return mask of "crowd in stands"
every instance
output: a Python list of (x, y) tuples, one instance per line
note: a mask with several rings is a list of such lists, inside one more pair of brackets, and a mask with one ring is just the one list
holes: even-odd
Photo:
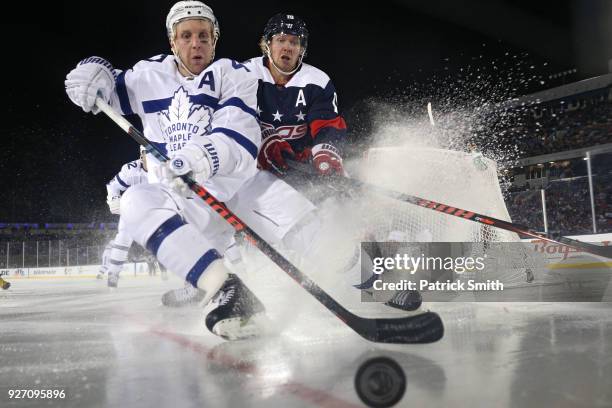
[[(568, 179), (561, 179), (551, 182), (545, 189), (548, 232), (564, 235), (592, 234), (593, 230), (591, 206), (588, 179), (584, 176)], [(544, 231), (544, 222), (542, 200), (540, 190), (528, 190), (508, 194), (506, 203), (513, 222), (540, 231)], [(596, 225), (598, 233), (612, 233), (612, 173), (595, 176), (593, 181)]]
[[(506, 131), (508, 143), (517, 145), (522, 158), (551, 154), (589, 147), (612, 143), (612, 88), (608, 87), (587, 93), (521, 108), (514, 115), (515, 120)], [(562, 160), (531, 167), (511, 170), (508, 174), (515, 176), (519, 171), (527, 176), (527, 182), (513, 185), (507, 189), (506, 203), (513, 221), (539, 231), (544, 231), (540, 186), (545, 190), (548, 227), (549, 232), (565, 235), (592, 234), (593, 230), (592, 214), (586, 162), (581, 156), (571, 160)], [(592, 163), (596, 226), (598, 233), (612, 232), (612, 153), (594, 156)]]
[(511, 116), (513, 118), (505, 132), (507, 143), (516, 145), (522, 156), (527, 157), (549, 154), (603, 144), (612, 143), (612, 88), (606, 88), (591, 93), (517, 109)]

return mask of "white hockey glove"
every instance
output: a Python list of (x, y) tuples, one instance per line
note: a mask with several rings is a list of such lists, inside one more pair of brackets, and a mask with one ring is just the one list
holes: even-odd
[(186, 183), (182, 180), (180, 176), (189, 174), (198, 184), (202, 184), (210, 178), (213, 174), (212, 160), (207, 150), (202, 146), (196, 143), (189, 143), (182, 148), (175, 156), (168, 161), (164, 163), (159, 167), (160, 171), (159, 178), (163, 184), (168, 186), (176, 191), (180, 194), (185, 196), (189, 194), (190, 190)]
[(108, 197), (107, 198), (107, 202), (109, 209), (112, 214), (120, 215), (120, 196), (110, 196)]
[(71, 72), (67, 74), (65, 82), (66, 92), (73, 103), (80, 107), (86, 112), (91, 112), (96, 114), (100, 111), (95, 104), (96, 96), (100, 95), (108, 103), (115, 86), (115, 79), (114, 70), (111, 64), (103, 58), (93, 56), (80, 61), (77, 65)]

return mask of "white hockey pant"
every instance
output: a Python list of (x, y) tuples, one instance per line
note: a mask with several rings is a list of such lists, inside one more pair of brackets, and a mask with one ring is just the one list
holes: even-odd
[(226, 248), (234, 231), (205, 204), (199, 205), (199, 199), (186, 199), (161, 184), (141, 184), (132, 187), (122, 196), (121, 205), (122, 217), (133, 239), (154, 254), (165, 267), (197, 287), (198, 280), (211, 263), (221, 258), (220, 251)]
[(123, 268), (123, 264), (127, 261), (129, 250), (133, 242), (126, 229), (125, 223), (123, 222), (123, 218), (120, 218), (118, 227), (118, 231), (112, 242), (108, 266), (108, 272), (114, 274), (119, 274)]

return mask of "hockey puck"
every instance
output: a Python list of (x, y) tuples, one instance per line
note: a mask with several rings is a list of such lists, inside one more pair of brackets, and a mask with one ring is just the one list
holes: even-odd
[(401, 400), (405, 392), (406, 386), (406, 378), (402, 369), (398, 363), (391, 359), (386, 357), (378, 357), (365, 361), (359, 368), (355, 376), (355, 388), (358, 395), (362, 402), (368, 406), (378, 408), (391, 407)]

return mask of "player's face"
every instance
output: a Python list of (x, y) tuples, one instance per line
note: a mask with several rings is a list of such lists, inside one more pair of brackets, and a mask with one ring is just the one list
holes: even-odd
[(300, 38), (294, 35), (284, 34), (277, 34), (272, 37), (269, 45), (271, 57), (276, 65), (283, 71), (292, 71), (296, 66), (302, 49), (301, 47)]
[(201, 19), (192, 19), (179, 22), (175, 27), (174, 50), (188, 69), (194, 74), (199, 75), (212, 61), (215, 46), (213, 32), (213, 26), (210, 21)]

